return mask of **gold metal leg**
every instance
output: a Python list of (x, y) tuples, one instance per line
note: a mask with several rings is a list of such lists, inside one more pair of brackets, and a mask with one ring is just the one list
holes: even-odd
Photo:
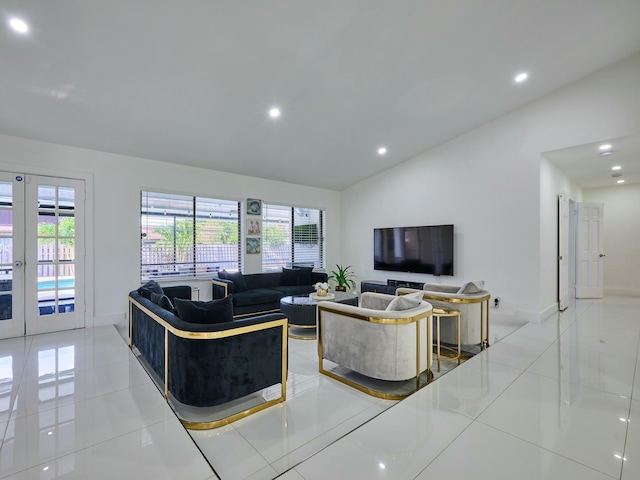
[(441, 345), (440, 324), (440, 315), (435, 315), (437, 319), (437, 371), (440, 372), (440, 365)]
[(441, 317), (456, 317), (457, 335), (457, 350), (455, 350), (456, 355), (450, 358), (457, 361), (460, 366), (461, 358), (461, 314), (458, 310), (441, 310), (432, 314), (436, 319), (436, 331), (437, 337), (436, 341), (437, 367), (439, 373), (441, 369), (440, 362), (441, 364), (441, 352), (442, 348), (453, 351), (454, 349), (450, 347), (442, 347), (441, 344), (441, 324), (440, 326)]

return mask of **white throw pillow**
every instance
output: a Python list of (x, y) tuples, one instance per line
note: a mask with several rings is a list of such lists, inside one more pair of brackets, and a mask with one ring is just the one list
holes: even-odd
[(478, 293), (483, 290), (484, 286), (484, 281), (472, 281), (474, 282), (469, 282), (465, 284), (458, 290), (457, 294), (473, 294)]
[(423, 298), (423, 292), (419, 291), (411, 294), (403, 295), (398, 296), (391, 301), (385, 310), (388, 311), (401, 311), (411, 309), (419, 306)]

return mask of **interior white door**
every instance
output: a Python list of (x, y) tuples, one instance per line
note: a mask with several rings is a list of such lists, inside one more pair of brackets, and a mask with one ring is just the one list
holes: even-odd
[(603, 298), (604, 264), (603, 226), (604, 218), (604, 204), (580, 202), (577, 206), (578, 213), (577, 232), (576, 298)]
[(560, 311), (564, 311), (568, 306), (569, 278), (569, 199), (565, 194), (560, 194), (558, 200), (558, 307)]
[(0, 338), (7, 338), (25, 335), (24, 303), (24, 176), (6, 172), (0, 172)]

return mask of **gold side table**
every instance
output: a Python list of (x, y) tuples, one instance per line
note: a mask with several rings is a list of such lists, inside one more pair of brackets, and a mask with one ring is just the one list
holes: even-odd
[[(441, 348), (455, 352), (456, 356), (448, 357), (452, 360), (457, 360), (458, 365), (460, 365), (461, 353), (461, 338), (460, 330), (461, 312), (457, 310), (446, 310), (437, 308), (433, 308), (433, 315), (436, 319), (436, 325), (437, 333), (436, 331), (437, 353), (437, 371), (440, 372)], [(457, 317), (457, 350), (451, 347), (445, 346), (441, 346), (440, 325), (440, 321), (442, 317), (448, 318)]]

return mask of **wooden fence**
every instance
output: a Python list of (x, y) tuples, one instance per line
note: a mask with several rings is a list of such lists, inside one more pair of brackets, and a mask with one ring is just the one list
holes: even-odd
[[(38, 253), (38, 277), (71, 276), (75, 276), (75, 264), (73, 263), (75, 259), (74, 247), (65, 245), (57, 245), (57, 253), (58, 269), (56, 273), (56, 244), (51, 243), (38, 245), (37, 249)], [(4, 269), (8, 273), (13, 267), (13, 251), (12, 244), (6, 243), (0, 244), (0, 270)]]

